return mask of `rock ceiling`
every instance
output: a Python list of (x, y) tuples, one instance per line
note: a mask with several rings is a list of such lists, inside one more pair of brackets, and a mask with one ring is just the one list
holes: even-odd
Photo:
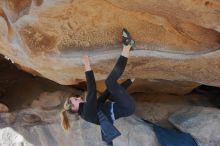
[(95, 74), (97, 80), (105, 79), (115, 62), (121, 51), (120, 34), (122, 28), (127, 28), (135, 39), (137, 44), (130, 58), (123, 78), (135, 77), (145, 79), (163, 79), (168, 80), (191, 81), (220, 87), (220, 6), (220, 1), (216, 0), (143, 0), (42, 0), (1, 0), (0, 5), (0, 53), (17, 64), (17, 66), (35, 75), (42, 76), (62, 84), (73, 84), (85, 79), (83, 67), (80, 61), (80, 57), (86, 53), (90, 55), (92, 64)]

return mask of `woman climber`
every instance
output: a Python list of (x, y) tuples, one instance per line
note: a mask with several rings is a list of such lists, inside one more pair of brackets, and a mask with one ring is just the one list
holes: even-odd
[(83, 100), (82, 97), (71, 97), (67, 99), (64, 105), (64, 109), (61, 115), (61, 124), (64, 129), (69, 129), (70, 125), (68, 121), (67, 116), (65, 112), (68, 111), (72, 113), (78, 113), (80, 117), (87, 121), (101, 126), (102, 138), (108, 145), (112, 145), (112, 140), (121, 134), (116, 130), (118, 129), (114, 129), (113, 122), (117, 119), (129, 116), (133, 114), (135, 110), (135, 106), (133, 98), (125, 91), (132, 83), (135, 79), (129, 79), (125, 81), (121, 84), (118, 84), (117, 81), (124, 71), (126, 66), (130, 51), (135, 42), (131, 37), (129, 33), (126, 29), (122, 29), (122, 38), (123, 50), (112, 71), (107, 78), (105, 82), (107, 88), (97, 100), (96, 91), (96, 84), (93, 72), (90, 65), (89, 57), (86, 55), (82, 56), (82, 61), (85, 67), (85, 74), (87, 82), (87, 92), (86, 101)]

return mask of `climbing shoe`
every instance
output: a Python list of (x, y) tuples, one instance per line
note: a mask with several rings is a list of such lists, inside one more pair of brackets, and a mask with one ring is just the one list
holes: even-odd
[(128, 46), (126, 45), (131, 45), (133, 48), (135, 44), (135, 42), (132, 38), (130, 34), (127, 30), (128, 29), (123, 28), (122, 33), (122, 43), (123, 47)]

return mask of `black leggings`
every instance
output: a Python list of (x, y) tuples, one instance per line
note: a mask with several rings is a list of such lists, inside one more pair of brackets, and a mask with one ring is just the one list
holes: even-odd
[[(111, 101), (114, 101), (114, 97), (112, 97), (112, 96), (108, 89), (106, 89), (98, 98), (98, 102), (97, 100), (99, 106), (101, 103), (105, 103), (107, 99)], [(124, 81), (119, 85), (122, 87), (126, 90), (132, 83), (131, 79), (128, 79)]]
[(115, 103), (113, 109), (114, 107), (114, 113), (115, 119), (117, 119), (121, 117), (125, 117), (129, 116), (134, 113), (135, 109), (135, 106), (133, 98), (127, 93), (125, 88), (118, 84), (117, 81), (124, 71), (127, 63), (127, 58), (123, 56), (120, 56), (112, 71), (107, 78), (105, 82), (107, 89), (110, 93), (112, 95), (112, 99)]

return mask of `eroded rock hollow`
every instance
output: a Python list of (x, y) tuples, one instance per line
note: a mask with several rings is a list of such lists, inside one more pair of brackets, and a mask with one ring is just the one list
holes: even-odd
[(61, 84), (69, 85), (84, 80), (84, 69), (80, 61), (80, 57), (85, 53), (90, 55), (93, 68), (97, 80), (105, 79), (112, 67), (121, 50), (120, 36), (122, 28), (127, 28), (136, 40), (136, 45), (132, 53), (123, 78), (129, 78), (133, 77), (145, 79), (160, 79), (186, 81), (191, 81), (216, 86), (220, 86), (220, 27), (220, 2), (217, 0), (173, 0), (169, 1), (157, 0), (55, 0), (1, 0), (0, 5), (0, 53), (14, 62), (21, 68), (33, 74), (45, 77)]

